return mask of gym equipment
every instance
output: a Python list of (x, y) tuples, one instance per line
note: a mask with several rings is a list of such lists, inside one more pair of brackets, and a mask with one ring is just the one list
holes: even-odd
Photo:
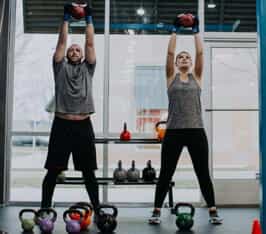
[(188, 13), (186, 14), (182, 14), (179, 16), (178, 16), (180, 24), (184, 27), (192, 27), (194, 23), (194, 18), (195, 18), (192, 14)]
[(132, 160), (132, 164), (131, 162), (132, 165), (130, 169), (128, 169), (127, 173), (127, 177), (128, 181), (134, 182), (132, 181), (138, 181), (140, 178), (140, 172), (139, 170), (135, 168), (135, 160)]
[(87, 202), (77, 202), (76, 205), (80, 205), (88, 209), (87, 210), (87, 211), (84, 216), (85, 216), (84, 219), (83, 224), (81, 224), (81, 228), (84, 224), (84, 226), (87, 225), (87, 227), (92, 223), (92, 219), (93, 209), (92, 205), (91, 205)]
[[(81, 230), (81, 224), (83, 217), (83, 215), (81, 211), (74, 209), (67, 209), (69, 210), (65, 210), (63, 214), (63, 219), (66, 224), (66, 231), (69, 233), (79, 233)], [(80, 218), (79, 220), (73, 220), (70, 218), (70, 214), (75, 214), (78, 213)]]
[[(194, 223), (193, 217), (195, 213), (195, 208), (191, 205), (193, 204), (181, 202), (179, 204), (178, 202), (174, 208), (174, 212), (176, 216), (176, 225), (180, 230), (185, 231), (190, 230)], [(185, 211), (181, 212), (180, 210), (185, 208), (189, 208), (190, 211)]]
[(142, 174), (142, 179), (146, 182), (153, 182), (155, 180), (156, 176), (156, 172), (154, 168), (152, 168), (151, 161), (152, 160), (148, 160), (147, 163), (147, 167), (143, 169)]
[[(160, 141), (162, 141), (164, 137), (166, 129), (165, 130), (165, 126), (167, 122), (165, 121), (160, 121), (156, 123), (155, 126), (155, 130), (157, 135), (157, 139)], [(160, 126), (163, 125), (164, 125), (164, 127)]]
[[(87, 230), (88, 226), (91, 224), (92, 216), (92, 207), (89, 203), (83, 202), (78, 202), (70, 207), (70, 209), (80, 210), (82, 212), (83, 216), (81, 224), (80, 223), (81, 230)], [(80, 216), (79, 213), (72, 213), (68, 216), (73, 220), (80, 220)]]
[(199, 31), (199, 25), (198, 18), (192, 14), (188, 13), (184, 14), (181, 14), (176, 17), (175, 18), (173, 24), (174, 25), (173, 32), (176, 32), (182, 34), (191, 34), (198, 33)]
[(127, 129), (127, 125), (125, 121), (123, 130), (120, 135), (120, 140), (127, 141), (131, 139), (131, 135), (129, 131)]
[[(19, 219), (21, 223), (21, 226), (24, 232), (32, 232), (34, 228), (35, 224), (35, 220), (37, 215), (37, 212), (35, 210), (31, 209), (22, 209), (19, 213)], [(32, 215), (34, 216), (31, 218), (25, 218), (25, 214), (28, 213)]]
[(126, 170), (122, 168), (122, 162), (120, 159), (118, 162), (118, 168), (115, 169), (113, 173), (113, 178), (115, 182), (124, 182), (127, 178), (127, 172)]
[(54, 222), (56, 221), (57, 217), (57, 213), (54, 209), (50, 208), (42, 208), (37, 211), (36, 219), (35, 221), (36, 223), (39, 227), (41, 231), (41, 232), (46, 233), (50, 233), (53, 231), (54, 227)]
[[(112, 205), (105, 204), (101, 204), (97, 209), (95, 212), (97, 215), (96, 224), (99, 229), (102, 233), (110, 233), (114, 231), (117, 225), (117, 220), (116, 220), (118, 213), (118, 211), (116, 207)], [(110, 209), (112, 210), (112, 213), (108, 213), (108, 212), (103, 210)]]
[(81, 20), (80, 19), (85, 17), (85, 9), (84, 9), (86, 6), (86, 4), (84, 4), (72, 3), (71, 14), (72, 17), (77, 20)]
[(64, 182), (66, 176), (64, 171), (62, 171), (58, 174), (57, 178), (57, 182), (61, 182), (60, 183)]

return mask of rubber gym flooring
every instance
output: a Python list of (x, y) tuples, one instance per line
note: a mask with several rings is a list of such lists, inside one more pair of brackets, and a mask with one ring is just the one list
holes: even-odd
[[(183, 234), (229, 234), (251, 234), (253, 220), (259, 217), (259, 208), (220, 208), (219, 211), (220, 215), (224, 218), (224, 224), (217, 226), (215, 226), (208, 223), (207, 208), (196, 208), (194, 219), (194, 224), (191, 231), (184, 232), (178, 231), (175, 222), (175, 216), (170, 214), (170, 210), (166, 208), (162, 210), (162, 224), (154, 226), (148, 224), (147, 220), (151, 213), (151, 208), (122, 208), (118, 208), (118, 225), (115, 231), (116, 234)], [(37, 209), (37, 207), (20, 207), (10, 206), (8, 207), (0, 208), (0, 230), (1, 230), (0, 234), (19, 234), (23, 233), (18, 216), (19, 211), (23, 208), (30, 208)], [(53, 233), (58, 234), (63, 234), (67, 233), (65, 230), (65, 224), (63, 220), (62, 215), (65, 209), (63, 207), (55, 208), (58, 214)], [(80, 232), (83, 234), (90, 234), (99, 233), (94, 223), (92, 224), (88, 231)], [(38, 227), (36, 226), (33, 233), (40, 234)]]

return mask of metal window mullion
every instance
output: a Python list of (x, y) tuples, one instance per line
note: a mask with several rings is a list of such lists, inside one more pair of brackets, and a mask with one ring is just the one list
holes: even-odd
[(1, 173), (0, 190), (1, 191), (0, 198), (1, 196), (0, 203), (5, 206), (9, 201), (10, 193), (10, 175), (11, 141), (12, 112), (13, 96), (14, 65), (15, 26), (16, 16), (16, 0), (3, 0), (1, 7), (3, 12), (2, 18), (0, 18), (0, 47), (3, 48), (0, 53), (2, 60), (0, 58), (0, 67), (2, 78), (0, 82), (3, 90), (1, 97), (0, 107), (3, 111), (3, 115), (0, 119), (1, 130), (0, 135), (0, 142), (2, 146), (0, 153), (1, 162), (0, 160)]
[[(109, 79), (110, 79), (109, 75), (110, 53), (110, 0), (105, 0), (105, 18), (104, 29), (105, 27), (104, 36), (104, 68), (103, 99), (103, 137), (106, 138), (108, 137), (109, 125)], [(108, 144), (103, 144), (103, 177), (108, 177)], [(108, 188), (107, 186), (103, 186), (103, 198), (102, 198), (104, 203), (108, 201)]]
[[(205, 28), (205, 9), (204, 11), (205, 4), (204, 0), (198, 0), (198, 14), (200, 25), (199, 23), (200, 35), (201, 37), (204, 42)], [(203, 204), (204, 200), (203, 196), (202, 195), (201, 193), (200, 198), (200, 203)], [(210, 165), (212, 165), (212, 159), (210, 156)], [(211, 170), (212, 173), (212, 168)], [(211, 168), (213, 167), (209, 167)]]

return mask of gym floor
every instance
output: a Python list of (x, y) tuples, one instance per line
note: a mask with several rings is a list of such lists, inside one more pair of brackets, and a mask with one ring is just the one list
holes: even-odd
[[(118, 225), (115, 231), (116, 234), (138, 234), (142, 233), (147, 234), (180, 234), (184, 233), (197, 234), (251, 234), (253, 220), (259, 218), (259, 208), (220, 208), (219, 211), (220, 215), (224, 218), (224, 225), (214, 226), (208, 223), (208, 214), (206, 208), (196, 208), (194, 219), (194, 224), (191, 231), (183, 232), (177, 230), (175, 223), (175, 216), (170, 214), (170, 210), (166, 208), (162, 210), (162, 222), (160, 225), (152, 226), (147, 224), (147, 220), (151, 213), (151, 208), (118, 208)], [(19, 211), (25, 207), (10, 206), (8, 207), (0, 208), (0, 234), (19, 234), (23, 233), (18, 216)], [(55, 208), (58, 214), (57, 219), (53, 233), (58, 234), (66, 234), (65, 225), (62, 216), (65, 209), (63, 207)], [(92, 224), (87, 232), (80, 232), (83, 234), (87, 233), (90, 234), (98, 233), (98, 231), (94, 224)], [(40, 234), (38, 227), (34, 227), (34, 233)], [(36, 209), (36, 207), (26, 207)]]

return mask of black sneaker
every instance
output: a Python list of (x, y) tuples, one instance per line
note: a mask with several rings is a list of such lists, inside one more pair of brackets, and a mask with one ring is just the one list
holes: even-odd
[(217, 211), (209, 211), (209, 221), (210, 223), (215, 225), (219, 225), (223, 223), (223, 219), (220, 217), (219, 216)]
[(151, 224), (156, 224), (154, 225), (160, 224), (161, 221), (160, 218), (161, 213), (160, 210), (154, 210), (151, 217), (150, 217), (148, 221), (150, 225)]

